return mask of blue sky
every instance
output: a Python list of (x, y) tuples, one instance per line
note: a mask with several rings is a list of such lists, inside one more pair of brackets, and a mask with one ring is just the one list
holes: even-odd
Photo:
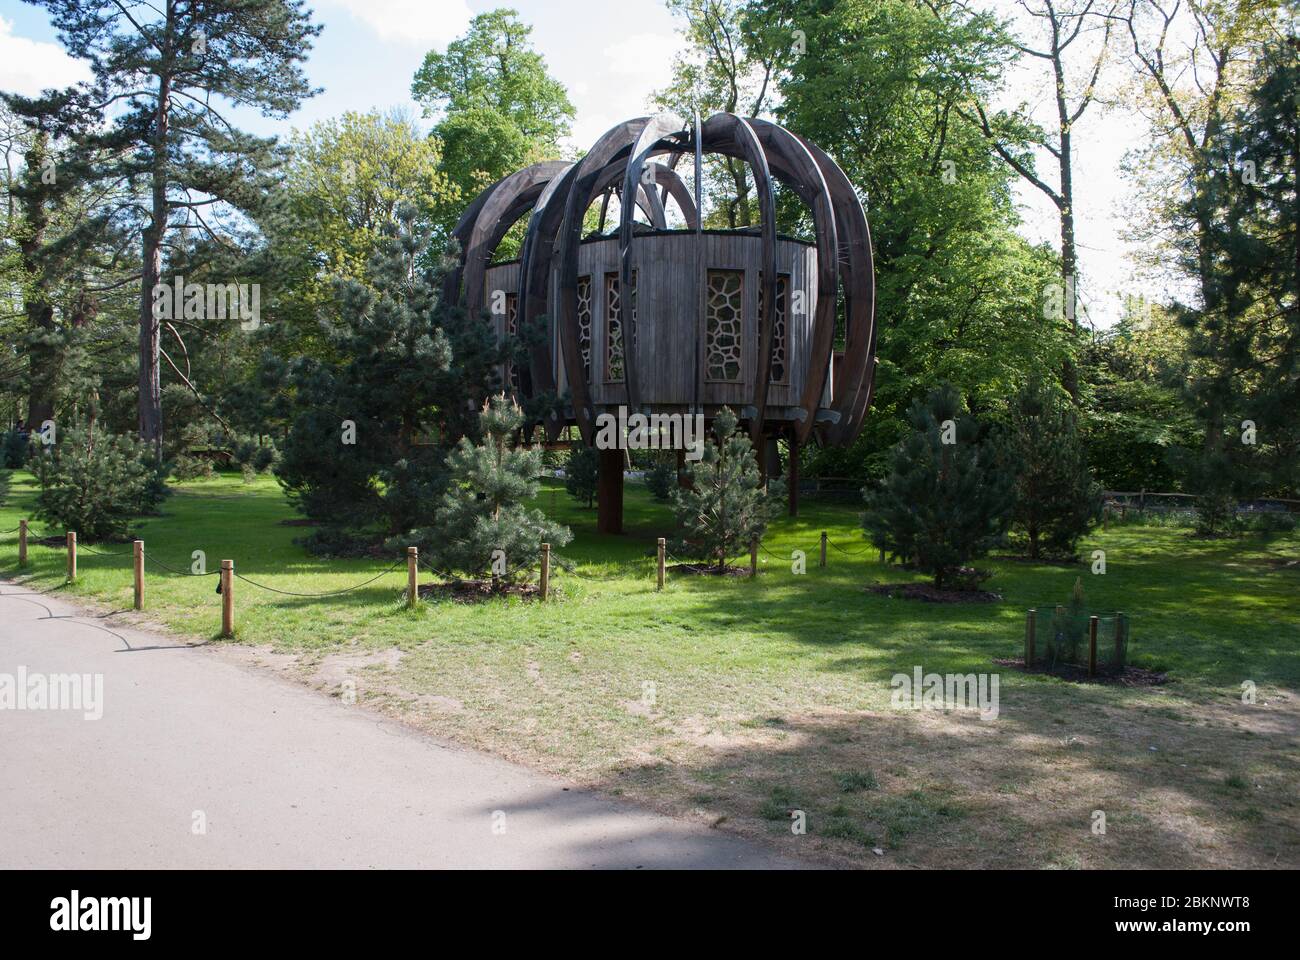
[[(585, 146), (616, 122), (644, 111), (649, 93), (666, 82), (672, 57), (678, 47), (673, 20), (660, 3), (594, 3), (588, 0), (524, 0), (511, 4), (534, 29), (533, 42), (546, 58), (552, 74), (565, 84), (578, 111), (573, 140)], [(446, 43), (462, 33), (473, 15), (506, 4), (440, 0), (317, 0), (312, 5), (316, 21), (324, 25), (307, 66), (308, 78), (325, 92), (305, 102), (290, 122), (298, 127), (351, 110), (397, 107), (417, 108), (408, 95), (411, 78), (430, 48), (445, 49)], [(58, 84), (77, 78), (78, 72), (62, 53), (44, 11), (17, 0), (0, 0), (0, 88), (9, 89)], [(259, 133), (285, 133), (285, 124), (252, 115), (240, 117), (246, 128)]]
[[(533, 40), (553, 75), (566, 85), (577, 112), (570, 145), (583, 149), (614, 123), (645, 112), (651, 93), (669, 80), (673, 55), (680, 47), (673, 19), (659, 0), (519, 0), (508, 4), (462, 0), (316, 0), (311, 4), (316, 21), (325, 25), (306, 67), (310, 81), (325, 92), (305, 102), (287, 124), (249, 112), (239, 115), (240, 124), (255, 133), (287, 135), (289, 126), (303, 127), (347, 111), (403, 107), (419, 114), (409, 95), (410, 80), (429, 49), (442, 49), (465, 29), (472, 15), (503, 5), (513, 6), (534, 29)], [(1119, 170), (1125, 151), (1139, 143), (1145, 127), (1130, 113), (1092, 109), (1077, 128), (1078, 235), (1082, 265), (1082, 290), (1093, 322), (1106, 327), (1118, 317), (1118, 291), (1150, 289), (1151, 278), (1134, 279), (1130, 262), (1131, 247), (1120, 234), (1133, 208), (1130, 189)], [(42, 86), (61, 86), (83, 78), (85, 69), (64, 54), (43, 10), (17, 0), (0, 0), (0, 89), (34, 92)], [(1027, 238), (1057, 244), (1056, 210), (1037, 191), (1022, 184), (1018, 193)], [(1045, 80), (1034, 73), (1039, 62), (1028, 62), (1013, 74), (1008, 99), (1050, 109)]]

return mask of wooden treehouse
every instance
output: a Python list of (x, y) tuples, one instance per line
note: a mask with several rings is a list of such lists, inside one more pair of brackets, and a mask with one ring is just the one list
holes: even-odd
[[(541, 162), (501, 179), (470, 203), (454, 233), (461, 247), (460, 267), (448, 276), (446, 293), (474, 312), (488, 310), (504, 339), (537, 329), (526, 363), (501, 371), (508, 389), (521, 399), (551, 395), (563, 400), (541, 425), (550, 441), (575, 424), (584, 442), (593, 445), (599, 414), (620, 412), (702, 414), (708, 422), (722, 406), (731, 406), (754, 441), (765, 467), (775, 462), (778, 438), (790, 443), (790, 512), (797, 510), (797, 450), (804, 443), (850, 445), (859, 433), (872, 397), (875, 365), (874, 280), (868, 224), (860, 201), (842, 169), (821, 149), (772, 122), (722, 113), (689, 124), (665, 114), (626, 121), (603, 135), (579, 162)], [(703, 229), (700, 220), (703, 155), (735, 157), (747, 164), (755, 189), (759, 226), (737, 230)], [(621, 532), (623, 450), (600, 450), (599, 530)], [(777, 234), (774, 181), (802, 201), (812, 226), (812, 241)], [(527, 216), (520, 258), (497, 263), (497, 249), (512, 226)], [(694, 158), (693, 191), (676, 171), (686, 158)], [(618, 203), (616, 229), (605, 230), (612, 201)], [(589, 228), (598, 204), (598, 227)]]

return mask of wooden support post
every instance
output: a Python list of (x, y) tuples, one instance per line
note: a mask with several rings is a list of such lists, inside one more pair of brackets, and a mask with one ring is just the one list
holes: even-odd
[(756, 538), (751, 541), (750, 550), (750, 579), (756, 578), (758, 561), (758, 552), (759, 540)]
[(144, 589), (144, 540), (135, 540), (133, 544), (134, 550), (134, 609), (138, 611), (143, 609)]
[(624, 451), (616, 450), (600, 450), (598, 454), (597, 529), (599, 533), (612, 534), (619, 534), (623, 533)]
[(66, 576), (67, 582), (75, 582), (77, 575), (77, 536), (76, 532), (69, 531), (66, 535), (67, 563)]
[(418, 546), (409, 546), (407, 552), (408, 580), (408, 589), (407, 608), (415, 608), (419, 602), (418, 585)]
[(222, 559), (220, 577), (222, 593), (222, 625), (221, 636), (227, 638), (234, 637), (234, 604), (233, 591), (234, 569), (233, 560)]
[(660, 537), (657, 541), (657, 590), (663, 590), (665, 579), (666, 547), (666, 538)]
[(820, 537), (820, 561), (819, 565), (824, 568), (827, 564), (827, 533), (822, 530)]
[(27, 562), (28, 536), (28, 520), (22, 519), (19, 526), (19, 546), (18, 563), (20, 567), (25, 566)]
[(799, 446), (796, 430), (792, 429), (789, 434), (788, 445), (789, 462), (788, 499), (788, 512), (790, 517), (798, 517), (799, 471)]
[(1096, 673), (1097, 636), (1099, 619), (1096, 615), (1089, 618), (1089, 646), (1088, 675), (1091, 679)]
[(1026, 620), (1025, 645), (1025, 652), (1024, 656), (1026, 670), (1031, 667), (1034, 661), (1035, 649), (1036, 617), (1036, 610), (1031, 608), (1027, 611)]
[(884, 548), (880, 548), (879, 553), (879, 562), (882, 566), (886, 564), (886, 551)]
[(550, 564), (551, 564), (551, 547), (549, 543), (542, 543), (540, 583), (540, 593), (542, 601), (546, 601), (549, 596)]

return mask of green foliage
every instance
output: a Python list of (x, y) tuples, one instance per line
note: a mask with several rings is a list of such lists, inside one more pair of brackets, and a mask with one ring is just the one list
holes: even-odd
[(328, 345), (320, 343), (319, 314), (331, 307), (339, 279), (370, 283), (370, 262), (385, 243), (385, 225), (396, 223), (399, 207), (410, 208), (420, 232), (428, 233), (433, 225), (451, 216), (463, 199), (440, 169), (442, 158), (440, 140), (424, 136), (411, 119), (396, 113), (384, 116), (373, 110), (320, 122), (292, 138), (280, 202), (265, 212), (261, 223), (268, 240), (268, 256), (278, 281), (267, 285), (271, 294), (267, 308), (276, 316), (275, 346), (282, 357), (294, 353), (320, 354)]
[(0, 467), (8, 469), (18, 469), (23, 467), (26, 463), (30, 453), (30, 437), (15, 429), (5, 432), (0, 438)]
[(540, 489), (536, 477), (541, 467), (541, 451), (534, 447), (511, 447), (511, 442), (524, 423), (523, 413), (512, 401), (500, 394), (485, 403), (479, 420), (483, 443), (474, 444), (464, 437), (448, 457), (448, 484), (430, 528), (413, 531), (403, 542), (417, 545), (435, 569), (477, 577), (489, 575), (498, 587), (523, 580), (538, 566), (544, 541), (554, 548), (566, 546), (573, 536), (568, 528), (551, 522), (541, 511), (525, 505)]
[[(807, 451), (805, 475), (876, 477), (885, 474), (888, 450), (908, 432), (906, 410), (936, 382), (949, 382), (982, 407), (1011, 393), (1034, 374), (1055, 375), (1073, 346), (1065, 325), (1044, 318), (1044, 289), (1060, 282), (1058, 258), (1052, 251), (1030, 245), (1016, 233), (1018, 219), (1013, 200), (1014, 173), (995, 157), (978, 125), (967, 116), (972, 94), (993, 100), (1016, 53), (1010, 37), (989, 17), (970, 17), (954, 3), (927, 4), (906, 0), (867, 0), (830, 4), (815, 0), (777, 0), (749, 5), (751, 13), (787, 50), (777, 76), (779, 120), (835, 157), (861, 196), (868, 198), (875, 268), (879, 364), (871, 413), (858, 444), (847, 450)], [(806, 55), (789, 51), (795, 29), (806, 35)], [(1026, 143), (1008, 145), (1019, 153)]]
[(599, 455), (596, 450), (581, 443), (576, 443), (570, 450), (564, 469), (565, 473), (565, 487), (569, 495), (591, 507), (597, 490)]
[(936, 588), (951, 585), (963, 566), (984, 555), (1003, 539), (1015, 504), (1014, 482), (997, 447), (985, 438), (979, 422), (964, 410), (959, 392), (947, 383), (931, 393), (925, 403), (915, 402), (908, 415), (913, 431), (891, 451), (890, 471), (877, 485), (864, 490), (867, 507), (862, 523), (873, 544), (933, 575)]
[(267, 380), (287, 379), (292, 421), (275, 472), (302, 513), (329, 526), (360, 532), (377, 525), (383, 533), (396, 534), (428, 524), (444, 482), (443, 457), (448, 446), (473, 428), (471, 403), (481, 403), (495, 383), (499, 351), (490, 325), (468, 319), (462, 310), (440, 306), (437, 298), (443, 275), (443, 264), (427, 265), (422, 255), (428, 236), (417, 227), (415, 210), (405, 206), (396, 211), (397, 223), (383, 225), (379, 248), (370, 261), (367, 282), (338, 280), (332, 321), (321, 325), (328, 358), (302, 357), (286, 368), (274, 361)]
[(1042, 555), (1073, 558), (1078, 541), (1100, 517), (1102, 506), (1101, 488), (1093, 479), (1071, 402), (1036, 378), (1013, 399), (1001, 449), (1008, 458), (1006, 469), (1015, 477), (1015, 505), (1012, 522), (1026, 535), (1028, 557), (1036, 559)]
[(165, 496), (166, 489), (160, 481), (165, 471), (156, 464), (151, 450), (133, 436), (107, 433), (93, 424), (78, 424), (63, 431), (58, 443), (41, 451), (29, 464), (41, 487), (36, 503), (36, 516), (60, 530), (75, 531), (84, 540), (91, 542), (125, 537), (132, 520), (152, 512)]
[(213, 468), (211, 462), (205, 458), (183, 455), (174, 460), (171, 474), (177, 481), (187, 481), (212, 478)]
[(423, 106), (426, 115), (438, 118), (432, 134), (443, 143), (442, 169), (464, 197), (472, 197), (487, 185), (529, 164), (559, 155), (560, 140), (567, 135), (575, 111), (562, 84), (548, 74), (544, 59), (531, 47), (531, 30), (512, 9), (496, 9), (474, 17), (466, 34), (448, 45), (445, 53), (430, 51), (415, 74), (411, 88), (412, 98)]
[(785, 485), (779, 480), (770, 480), (765, 491), (752, 445), (747, 434), (737, 431), (737, 419), (730, 409), (724, 407), (714, 419), (713, 427), (716, 443), (705, 443), (699, 463), (688, 463), (687, 473), (692, 486), (672, 490), (671, 505), (684, 537), (672, 548), (688, 555), (713, 560), (719, 573), (724, 569), (727, 559), (748, 549), (754, 540), (761, 540), (770, 521), (780, 512)]
[(1253, 67), (1249, 95), (1225, 120), (1223, 132), (1206, 145), (1203, 175), (1198, 176), (1178, 211), (1184, 228), (1176, 242), (1184, 268), (1200, 280), (1201, 303), (1180, 309), (1180, 319), (1189, 331), (1187, 356), (1182, 373), (1188, 402), (1203, 428), (1203, 443), (1184, 457), (1193, 491), (1200, 494), (1201, 531), (1213, 535), (1230, 523), (1226, 509), (1231, 498), (1265, 495), (1295, 496), (1300, 487), (1300, 240), (1296, 209), (1296, 171), (1300, 161), (1300, 115), (1295, 92), (1300, 83), (1300, 59), (1293, 44), (1274, 42), (1267, 47)]
[(675, 456), (667, 456), (660, 453), (655, 459), (645, 476), (645, 482), (655, 500), (663, 502), (669, 501), (673, 491), (678, 485), (676, 461)]
[(1106, 490), (1176, 492), (1182, 489), (1183, 477), (1170, 458), (1171, 449), (1194, 446), (1199, 436), (1197, 424), (1174, 380), (1186, 348), (1187, 334), (1167, 309), (1140, 298), (1130, 298), (1125, 305), (1125, 313), (1113, 328), (1095, 333), (1084, 348), (1079, 365), (1081, 380), (1080, 428), (1092, 469)]

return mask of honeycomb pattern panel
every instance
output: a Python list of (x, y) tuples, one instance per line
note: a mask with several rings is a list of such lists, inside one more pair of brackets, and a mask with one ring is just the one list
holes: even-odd
[(709, 270), (707, 274), (706, 317), (706, 374), (709, 381), (741, 382), (742, 375), (743, 272), (731, 270)]

